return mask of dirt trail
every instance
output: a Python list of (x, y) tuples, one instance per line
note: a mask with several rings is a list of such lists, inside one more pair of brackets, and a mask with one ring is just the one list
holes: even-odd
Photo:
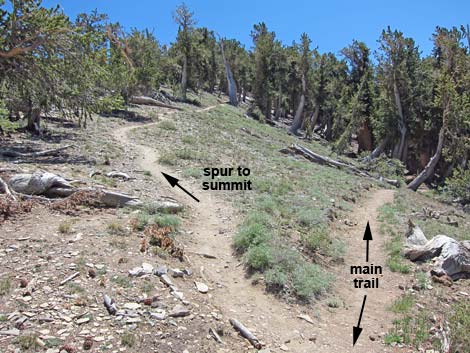
[[(200, 203), (196, 203), (180, 191), (171, 188), (161, 176), (161, 171), (178, 177), (178, 172), (158, 164), (159, 153), (156, 149), (140, 144), (127, 135), (131, 130), (158, 124), (156, 123), (134, 126), (125, 126), (114, 133), (117, 140), (124, 145), (136, 147), (138, 153), (137, 162), (142, 169), (151, 171), (154, 177), (159, 196), (163, 193), (186, 205), (189, 210), (190, 218), (185, 223), (184, 228), (188, 235), (183, 240), (190, 262), (197, 275), (202, 277), (211, 289), (210, 294), (203, 298), (223, 313), (226, 319), (233, 317), (245, 324), (274, 352), (281, 352), (280, 346), (284, 344), (292, 352), (304, 353), (319, 352), (392, 352), (377, 341), (373, 342), (369, 340), (370, 333), (387, 331), (381, 325), (391, 322), (390, 315), (385, 311), (386, 304), (399, 295), (395, 277), (385, 270), (380, 290), (370, 290), (362, 321), (363, 333), (354, 350), (351, 346), (352, 338), (352, 326), (356, 324), (362, 300), (363, 291), (353, 290), (348, 273), (350, 264), (357, 264), (357, 260), (363, 258), (364, 248), (362, 237), (366, 220), (370, 221), (374, 239), (372, 243), (370, 256), (374, 264), (384, 265), (383, 236), (378, 233), (377, 208), (393, 199), (393, 192), (388, 190), (378, 190), (372, 193), (360, 208), (356, 209), (354, 216), (359, 225), (351, 229), (346, 237), (348, 249), (343, 272), (339, 272), (336, 291), (349, 307), (337, 309), (334, 315), (322, 309), (319, 320), (315, 319), (315, 313), (318, 313), (318, 306), (305, 307), (285, 303), (264, 292), (245, 277), (245, 270), (233, 254), (231, 238), (235, 232), (238, 223), (237, 212), (226, 202), (206, 192), (199, 192), (200, 186), (185, 179), (183, 186), (193, 192), (200, 199)], [(314, 325), (296, 317), (303, 313), (308, 313), (315, 321)], [(216, 259), (207, 259), (194, 253), (206, 253), (216, 256)], [(159, 116), (160, 119), (170, 118), (172, 113)], [(240, 351), (246, 350), (240, 343)], [(202, 110), (211, 110), (214, 106)]]

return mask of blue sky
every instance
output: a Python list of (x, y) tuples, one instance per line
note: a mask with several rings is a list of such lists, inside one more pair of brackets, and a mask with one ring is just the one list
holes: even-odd
[[(187, 0), (186, 4), (194, 11), (199, 26), (205, 26), (217, 32), (222, 36), (240, 40), (247, 48), (251, 47), (250, 32), (254, 24), (263, 21), (268, 25), (285, 44), (291, 44), (293, 40), (298, 40), (302, 32), (307, 32), (321, 52), (331, 51), (337, 53), (354, 39), (362, 40), (374, 50), (377, 46), (377, 40), (382, 30), (389, 25), (404, 32), (406, 36), (413, 37), (425, 55), (432, 50), (431, 35), (437, 25), (447, 27), (470, 23), (470, 0), (394, 0), (390, 1), (370, 0), (361, 1), (331, 0), (322, 1), (306, 0), (243, 0), (227, 1), (205, 0)], [(70, 17), (75, 17), (76, 13), (89, 11), (95, 8), (108, 14), (113, 21), (118, 21), (128, 29), (132, 27), (152, 29), (161, 43), (169, 43), (174, 40), (177, 28), (172, 19), (172, 11), (181, 2), (176, 0), (93, 0), (64, 0), (60, 1), (46, 0), (42, 3), (48, 7), (59, 3)]]

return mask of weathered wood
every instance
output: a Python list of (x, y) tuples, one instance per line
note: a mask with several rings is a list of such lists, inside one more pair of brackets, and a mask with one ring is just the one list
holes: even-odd
[(80, 272), (75, 272), (75, 273), (67, 277), (61, 282), (60, 281), (60, 286), (62, 286), (69, 282), (70, 281), (74, 279), (80, 275)]
[(241, 323), (237, 320), (233, 318), (229, 320), (232, 326), (245, 338), (257, 349), (261, 349), (262, 347), (261, 343), (259, 341), (254, 334), (250, 331)]
[(150, 97), (142, 96), (133, 96), (129, 98), (129, 103), (141, 105), (145, 105), (156, 106), (165, 108), (178, 110), (182, 110), (181, 108), (171, 105), (163, 103), (160, 102)]
[(212, 328), (211, 329), (210, 327), (209, 332), (214, 338), (218, 343), (222, 344), (224, 343), (216, 331)]
[(144, 204), (142, 201), (136, 197), (129, 195), (117, 192), (104, 190), (101, 197), (100, 201), (107, 206), (112, 207), (138, 207)]
[[(104, 174), (106, 177), (113, 178), (121, 178), (126, 181), (130, 180), (131, 179), (136, 179), (131, 177), (126, 173), (117, 171), (112, 171), (105, 174)], [(96, 175), (103, 175), (103, 173), (100, 171), (93, 171), (89, 174), (90, 178)]]
[(8, 150), (2, 150), (1, 149), (0, 154), (7, 157), (18, 158), (34, 158), (38, 157), (54, 155), (62, 151), (70, 148), (74, 146), (72, 145), (67, 145), (58, 148), (50, 149), (42, 151), (27, 153), (23, 153), (12, 150), (6, 149)]
[(0, 179), (0, 193), (3, 193), (7, 195), (12, 198), (12, 199), (16, 201), (16, 198), (12, 193), (7, 183), (1, 178)]
[(114, 302), (108, 295), (104, 294), (103, 297), (103, 303), (107, 310), (110, 315), (116, 315), (117, 311), (117, 308)]
[(445, 126), (442, 126), (439, 133), (438, 143), (435, 154), (433, 156), (429, 161), (425, 167), (421, 172), (407, 187), (408, 188), (414, 191), (416, 191), (422, 183), (429, 179), (434, 173), (435, 168), (440, 159), (443, 147), (445, 134)]
[(46, 194), (49, 189), (54, 188), (73, 189), (73, 187), (63, 178), (54, 174), (46, 172), (37, 172), (32, 174), (18, 174), (11, 177), (9, 181), (9, 185), (12, 190), (18, 193), (29, 195), (42, 195)]
[[(287, 151), (291, 151), (294, 153), (299, 154), (303, 156), (309, 160), (315, 163), (348, 170), (359, 176), (373, 179), (385, 182), (396, 187), (399, 187), (399, 183), (398, 180), (389, 179), (381, 177), (375, 177), (366, 171), (360, 169), (356, 167), (349, 164), (344, 163), (316, 153), (306, 148), (296, 144), (294, 144), (288, 148)], [(281, 152), (286, 154), (286, 149), (282, 149)]]
[(219, 40), (223, 61), (225, 69), (227, 82), (228, 86), (228, 90), (230, 102), (230, 104), (234, 106), (238, 106), (237, 92), (237, 88), (235, 80), (234, 80), (230, 65), (227, 60), (225, 55), (223, 43), (223, 40)]

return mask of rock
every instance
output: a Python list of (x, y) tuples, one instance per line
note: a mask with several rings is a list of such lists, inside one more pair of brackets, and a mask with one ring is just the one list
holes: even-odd
[(425, 245), (428, 241), (428, 240), (419, 226), (415, 225), (411, 220), (408, 220), (408, 230), (406, 234), (405, 233), (406, 239), (406, 245), (410, 247), (417, 246), (421, 246)]
[(450, 237), (443, 235), (438, 235), (420, 247), (419, 245), (410, 247), (405, 250), (405, 257), (406, 257), (413, 261), (426, 261), (435, 258), (434, 264), (431, 273), (439, 277), (445, 275), (450, 276), (453, 280), (470, 277), (470, 251), (463, 246), (460, 242)]
[(172, 291), (171, 294), (175, 297), (180, 300), (183, 300), (184, 296), (184, 293), (179, 291)]
[(131, 303), (125, 303), (123, 306), (124, 309), (133, 310), (137, 310), (141, 308), (141, 305), (137, 303), (129, 302)]
[(289, 348), (285, 345), (281, 345), (279, 348), (280, 350), (285, 351), (289, 351)]
[(145, 206), (146, 208), (150, 208), (153, 210), (166, 214), (170, 213), (173, 214), (181, 212), (183, 210), (183, 206), (182, 205), (172, 201), (164, 200), (159, 200), (149, 203), (147, 203), (139, 205), (138, 204), (138, 208)]
[(136, 267), (130, 270), (129, 271), (129, 275), (133, 277), (141, 276), (145, 275), (152, 274), (154, 269), (152, 265), (147, 263), (143, 263), (141, 267)]
[(90, 318), (86, 317), (79, 319), (76, 321), (76, 324), (81, 325), (85, 323), (88, 323), (90, 320)]
[(169, 314), (170, 317), (184, 317), (189, 315), (190, 313), (190, 311), (188, 309), (181, 305), (176, 305), (171, 311)]
[(164, 311), (160, 311), (162, 312), (156, 312), (150, 313), (151, 318), (158, 320), (165, 320), (166, 316), (166, 312)]
[(170, 278), (171, 277), (169, 277), (165, 274), (164, 274), (160, 276), (161, 281), (166, 285), (168, 286), (172, 286), (173, 284)]
[(191, 269), (184, 269), (183, 272), (185, 275), (190, 276), (191, 276), (193, 272), (192, 271)]
[(0, 331), (0, 336), (19, 336), (20, 334), (20, 330), (19, 330), (15, 328), (8, 330)]
[(308, 315), (306, 314), (303, 314), (296, 316), (301, 319), (306, 321), (311, 324), (315, 324), (314, 323), (313, 319)]
[(164, 265), (160, 265), (162, 266), (159, 266), (155, 269), (154, 274), (158, 276), (166, 275), (168, 271), (167, 267)]
[(208, 292), (209, 291), (209, 287), (205, 284), (204, 283), (195, 281), (195, 284), (197, 289), (200, 293), (204, 293), (204, 294)]
[(178, 269), (172, 269), (171, 268), (170, 273), (173, 278), (183, 277), (184, 276), (184, 272), (182, 270)]

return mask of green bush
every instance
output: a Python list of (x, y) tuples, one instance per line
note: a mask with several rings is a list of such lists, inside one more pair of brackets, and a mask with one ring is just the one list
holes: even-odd
[(315, 228), (311, 230), (308, 234), (304, 236), (304, 241), (307, 248), (312, 251), (324, 250), (325, 254), (328, 251), (326, 251), (329, 247), (330, 241), (327, 228), (322, 225)]
[(390, 305), (389, 310), (395, 313), (406, 313), (410, 312), (414, 304), (414, 298), (410, 295), (404, 295), (393, 302), (391, 306)]
[(462, 204), (466, 204), (470, 203), (470, 169), (464, 170), (458, 167), (454, 172), (452, 177), (447, 179), (445, 184), (444, 191), (449, 197), (451, 199), (458, 199)]
[(314, 264), (304, 264), (297, 267), (293, 274), (293, 285), (296, 295), (300, 298), (305, 300), (309, 300), (324, 293), (328, 290), (330, 286), (332, 281), (332, 277), (328, 274), (323, 271), (318, 265)]
[(267, 242), (270, 237), (270, 232), (268, 228), (264, 225), (259, 223), (253, 223), (248, 225), (242, 226), (238, 233), (236, 235), (234, 239), (234, 244), (236, 249), (242, 252), (247, 251), (251, 246), (255, 246)]
[(261, 244), (256, 246), (251, 247), (247, 252), (246, 257), (247, 264), (253, 269), (262, 271), (268, 268), (272, 262), (273, 258), (272, 252), (270, 247), (266, 244)]
[(161, 227), (168, 227), (172, 229), (173, 230), (177, 230), (179, 227), (181, 222), (179, 218), (175, 216), (168, 214), (164, 215), (160, 215), (155, 217), (154, 219), (154, 223)]
[(177, 130), (177, 128), (173, 121), (167, 120), (163, 120), (165, 121), (161, 121), (157, 126), (159, 128), (164, 130), (173, 131)]
[(5, 133), (12, 132), (16, 130), (20, 127), (19, 123), (10, 121), (9, 117), (9, 113), (3, 101), (0, 98), (0, 132), (2, 131)]
[(286, 274), (281, 267), (277, 266), (271, 269), (270, 269), (265, 272), (265, 281), (268, 288), (269, 289), (275, 290), (277, 291), (283, 288), (287, 283), (288, 279)]
[(379, 157), (367, 162), (364, 166), (361, 166), (370, 172), (374, 173), (386, 178), (395, 179), (402, 181), (406, 168), (404, 164), (400, 160), (396, 159), (391, 159), (383, 155), (379, 156)]

